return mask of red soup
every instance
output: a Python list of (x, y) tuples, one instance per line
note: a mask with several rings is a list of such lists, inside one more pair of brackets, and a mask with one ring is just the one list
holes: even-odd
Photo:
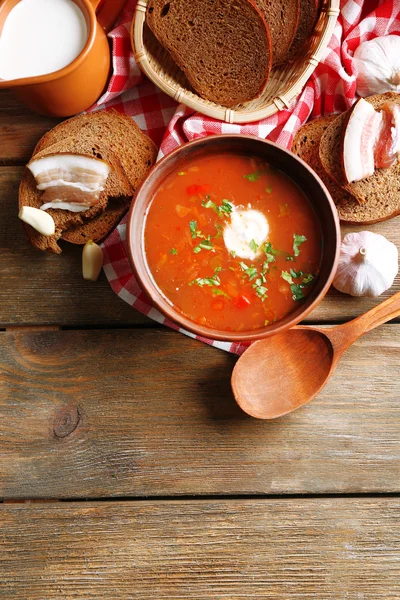
[(165, 180), (151, 202), (146, 219), (144, 235), (145, 250), (148, 266), (159, 289), (172, 305), (193, 322), (223, 331), (238, 332), (258, 329), (281, 319), (295, 309), (311, 291), (318, 275), (321, 256), (321, 234), (317, 218), (303, 193), (289, 177), (257, 158), (230, 154), (221, 154), (189, 160), (181, 170), (171, 173)]

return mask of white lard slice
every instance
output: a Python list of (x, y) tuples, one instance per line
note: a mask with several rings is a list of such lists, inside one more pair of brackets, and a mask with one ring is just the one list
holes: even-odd
[(27, 166), (35, 177), (37, 188), (43, 192), (41, 209), (46, 210), (50, 208), (80, 212), (87, 210), (98, 202), (100, 194), (103, 190), (112, 167), (104, 160), (77, 154), (59, 153), (32, 160)]
[(111, 166), (103, 160), (78, 154), (59, 153), (32, 160), (27, 166), (35, 178), (38, 190), (45, 190), (50, 187), (69, 186), (77, 188), (87, 192), (95, 192), (102, 191), (108, 176), (111, 171)]
[(375, 169), (374, 160), (374, 153), (375, 145), (379, 135), (382, 118), (382, 114), (375, 111), (374, 107), (368, 102), (361, 98), (354, 106), (350, 115), (348, 123), (346, 127), (343, 144), (343, 163), (345, 176), (348, 183), (359, 181), (372, 175)]

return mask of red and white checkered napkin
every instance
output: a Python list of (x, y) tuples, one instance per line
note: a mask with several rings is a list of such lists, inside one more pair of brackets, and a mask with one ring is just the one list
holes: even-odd
[[(297, 130), (308, 118), (345, 110), (353, 104), (355, 97), (355, 71), (352, 61), (353, 52), (361, 42), (379, 36), (391, 34), (400, 34), (400, 0), (381, 1), (365, 0), (341, 0), (341, 11), (331, 41), (314, 73), (303, 91), (290, 108), (259, 122), (242, 125), (227, 124), (200, 114), (176, 102), (157, 89), (154, 85), (143, 77), (133, 57), (130, 46), (129, 30), (136, 0), (128, 0), (119, 26), (110, 34), (113, 44), (113, 73), (107, 91), (92, 110), (113, 108), (134, 118), (138, 124), (160, 147), (159, 158), (186, 142), (207, 135), (225, 133), (236, 133), (251, 134), (274, 141), (284, 147), (289, 148)], [(104, 258), (104, 270), (112, 288), (120, 297), (142, 313), (161, 323), (192, 337), (196, 336), (180, 328), (168, 320), (151, 305), (136, 282), (129, 263), (125, 247), (126, 231), (126, 216), (103, 244)], [(248, 344), (232, 344), (197, 337), (202, 341), (221, 349), (241, 355)]]

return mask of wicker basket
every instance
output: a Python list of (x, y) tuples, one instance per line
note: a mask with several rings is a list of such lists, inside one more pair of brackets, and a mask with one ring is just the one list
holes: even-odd
[(230, 123), (239, 123), (254, 122), (272, 115), (290, 105), (292, 101), (301, 91), (314, 70), (331, 38), (336, 21), (340, 12), (339, 5), (340, 0), (324, 0), (317, 26), (304, 53), (293, 62), (274, 68), (271, 72), (266, 90), (260, 98), (233, 108), (227, 108), (201, 98), (191, 87), (184, 74), (175, 64), (166, 50), (161, 46), (145, 23), (146, 11), (148, 0), (138, 0), (131, 30), (131, 41), (136, 61), (147, 76), (163, 91), (178, 101), (208, 116)]

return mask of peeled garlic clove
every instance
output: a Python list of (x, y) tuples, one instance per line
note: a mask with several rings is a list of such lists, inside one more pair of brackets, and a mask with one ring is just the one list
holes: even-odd
[(82, 254), (82, 270), (84, 279), (90, 281), (96, 281), (100, 274), (103, 264), (103, 253), (100, 247), (90, 239), (84, 246)]
[(45, 236), (49, 236), (54, 235), (55, 231), (55, 223), (51, 215), (40, 209), (28, 206), (24, 206), (20, 209), (18, 217), (24, 222), (28, 224), (40, 233)]
[(366, 231), (348, 234), (343, 238), (338, 267), (334, 280), (332, 285), (339, 291), (354, 296), (378, 296), (391, 287), (398, 272), (398, 251), (396, 246), (382, 235)]

